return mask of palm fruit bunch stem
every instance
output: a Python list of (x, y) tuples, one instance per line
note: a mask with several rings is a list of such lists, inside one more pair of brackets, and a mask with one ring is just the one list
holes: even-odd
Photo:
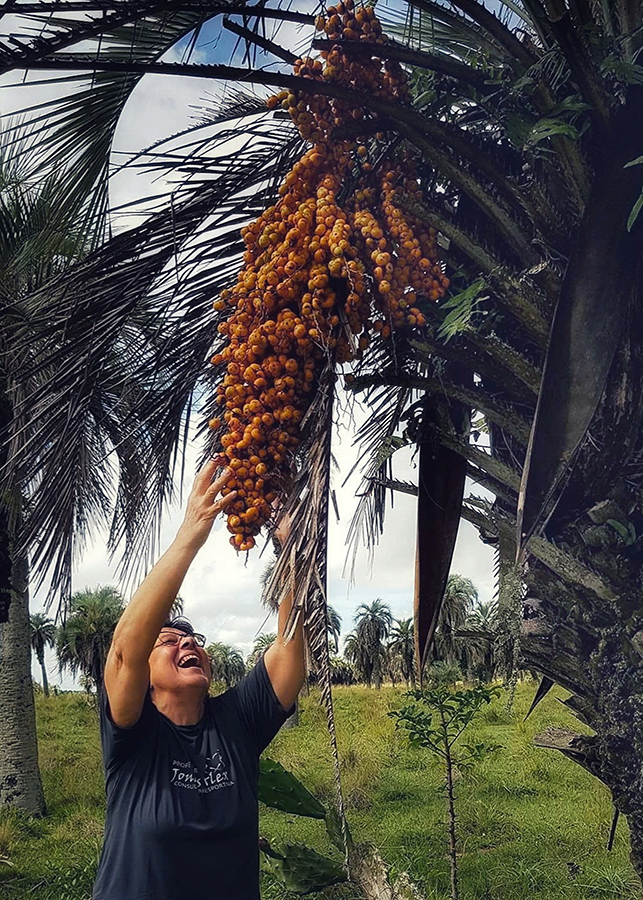
[[(300, 441), (300, 425), (325, 367), (353, 360), (365, 350), (374, 334), (387, 341), (395, 330), (421, 328), (426, 321), (418, 306), (418, 294), (435, 302), (449, 286), (438, 259), (435, 233), (401, 208), (396, 198), (400, 190), (412, 200), (423, 200), (412, 152), (404, 147), (390, 153), (385, 133), (377, 132), (364, 143), (334, 137), (338, 130), (363, 121), (365, 133), (373, 132), (374, 114), (347, 101), (285, 90), (267, 100), (268, 108), (284, 107), (310, 146), (293, 167), (279, 189), (278, 201), (241, 232), (245, 243), (244, 264), (235, 286), (221, 293), (213, 306), (230, 314), (217, 326), (223, 342), (211, 360), (221, 371), (216, 400), (224, 412), (210, 420), (233, 473), (223, 493), (236, 489), (238, 496), (229, 508), (228, 523), (232, 545), (240, 551), (252, 549), (258, 532), (271, 516), (273, 502), (286, 487)], [(317, 20), (317, 27), (336, 43), (319, 58), (296, 60), (295, 75), (342, 86), (408, 105), (410, 100), (406, 74), (398, 63), (372, 57), (357, 60), (341, 46), (352, 40), (380, 44), (386, 40), (373, 8), (345, 0)]]

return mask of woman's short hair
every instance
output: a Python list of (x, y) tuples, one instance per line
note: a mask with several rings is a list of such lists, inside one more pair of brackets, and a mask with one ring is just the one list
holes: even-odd
[(189, 635), (194, 635), (194, 628), (188, 619), (182, 616), (178, 616), (168, 620), (163, 624), (162, 628), (173, 628), (184, 632)]

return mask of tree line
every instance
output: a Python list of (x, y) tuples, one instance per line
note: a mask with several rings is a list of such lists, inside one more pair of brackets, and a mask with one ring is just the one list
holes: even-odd
[[(333, 683), (346, 685), (362, 683), (378, 689), (384, 682), (414, 686), (418, 677), (412, 617), (395, 619), (390, 607), (381, 597), (368, 604), (362, 603), (354, 613), (352, 630), (345, 635), (341, 654), (342, 618), (332, 606), (328, 606), (327, 621)], [(126, 605), (121, 593), (114, 586), (100, 586), (95, 589), (85, 589), (72, 595), (69, 617), (59, 627), (44, 613), (32, 614), (30, 618), (31, 646), (41, 667), (44, 695), (50, 695), (45, 660), (45, 647), (54, 647), (60, 672), (67, 671), (87, 689), (101, 690), (105, 663), (115, 627)], [(436, 635), (435, 646), (430, 662), (432, 676), (439, 680), (454, 681), (463, 678), (484, 683), (504, 674), (502, 649), (504, 637), (496, 601), (481, 602), (473, 581), (453, 573), (449, 578)], [(241, 650), (224, 642), (213, 642), (205, 648), (211, 660), (213, 680), (228, 688), (239, 681), (276, 638), (275, 633), (261, 633), (256, 638), (251, 652), (245, 659)], [(171, 616), (180, 616), (184, 608), (179, 596), (171, 609)], [(316, 680), (314, 670), (308, 678), (312, 684)]]

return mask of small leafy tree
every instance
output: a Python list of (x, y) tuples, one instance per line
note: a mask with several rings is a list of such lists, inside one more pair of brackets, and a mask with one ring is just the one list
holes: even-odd
[(454, 747), (482, 707), (499, 694), (501, 688), (477, 686), (467, 690), (451, 692), (446, 686), (439, 686), (433, 689), (414, 690), (405, 694), (414, 700), (399, 711), (393, 711), (388, 714), (396, 720), (396, 727), (406, 729), (412, 746), (426, 748), (443, 763), (445, 774), (445, 791), (447, 800), (449, 852), (452, 900), (458, 900), (457, 842), (454, 779), (454, 770), (467, 771), (489, 754), (499, 749), (499, 745), (486, 744), (482, 742), (461, 743), (459, 752), (454, 753)]
[(431, 688), (452, 687), (459, 681), (463, 681), (463, 674), (459, 666), (455, 663), (447, 663), (439, 659), (429, 667), (427, 674), (427, 686)]

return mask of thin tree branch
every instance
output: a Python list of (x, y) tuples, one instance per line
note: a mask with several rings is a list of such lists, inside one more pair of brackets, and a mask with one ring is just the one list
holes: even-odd
[(349, 385), (351, 390), (356, 391), (376, 385), (395, 385), (406, 386), (430, 393), (453, 398), (466, 406), (483, 412), (486, 418), (495, 423), (524, 446), (528, 445), (531, 423), (517, 414), (512, 406), (496, 399), (492, 394), (479, 388), (467, 388), (444, 379), (430, 378), (409, 373), (384, 372), (356, 377)]
[[(359, 58), (375, 56), (379, 58), (393, 60), (446, 75), (471, 86), (482, 93), (488, 94), (497, 91), (498, 85), (490, 81), (489, 75), (480, 69), (476, 69), (445, 54), (430, 53), (425, 51), (411, 49), (389, 38), (385, 44), (362, 43), (351, 41), (342, 42), (342, 52)], [(338, 43), (324, 39), (314, 39), (312, 45), (315, 49), (328, 51)]]
[(500, 47), (513, 59), (519, 62), (522, 68), (530, 68), (539, 58), (530, 50), (529, 46), (521, 41), (492, 13), (476, 0), (452, 0), (454, 6), (460, 9), (487, 32), (491, 34)]
[(449, 24), (460, 32), (468, 32), (472, 41), (476, 43), (482, 53), (492, 57), (502, 56), (504, 61), (505, 54), (499, 46), (492, 40), (487, 32), (460, 15), (430, 0), (408, 0), (411, 6), (428, 13), (430, 17)]
[[(12, 49), (4, 45), (0, 45), (0, 75), (15, 69), (33, 68), (37, 62), (50, 55), (85, 40), (114, 30), (128, 24), (161, 11), (171, 11), (178, 12), (182, 10), (181, 0), (157, 2), (128, 3), (124, 9), (120, 4), (116, 12), (78, 23), (70, 22), (71, 27), (49, 37), (37, 37), (28, 42), (24, 42), (10, 38), (16, 49)], [(224, 11), (225, 7), (212, 14)]]
[(515, 377), (513, 372), (506, 366), (482, 352), (477, 344), (469, 345), (466, 339), (474, 329), (467, 329), (460, 337), (465, 336), (464, 346), (458, 344), (454, 341), (441, 342), (429, 336), (423, 336), (421, 340), (410, 340), (410, 345), (423, 357), (428, 360), (435, 357), (459, 363), (474, 373), (482, 376), (502, 385), (507, 394), (511, 396), (519, 402), (534, 404), (533, 392), (527, 389), (523, 381)]
[(440, 428), (438, 435), (440, 442), (469, 461), (496, 480), (517, 494), (520, 486), (520, 474), (514, 469), (471, 444), (457, 438), (452, 433)]
[(225, 29), (233, 33), (280, 58), (291, 65), (299, 58), (296, 55), (270, 40), (237, 23), (230, 21), (226, 16), (221, 23)]

